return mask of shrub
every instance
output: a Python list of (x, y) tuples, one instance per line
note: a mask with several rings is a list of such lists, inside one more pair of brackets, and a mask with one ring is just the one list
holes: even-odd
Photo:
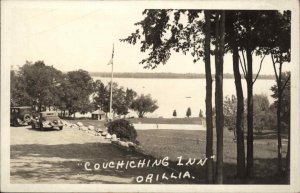
[(128, 121), (124, 119), (119, 119), (108, 123), (106, 125), (108, 129), (108, 133), (112, 134), (116, 134), (116, 136), (122, 140), (134, 142), (136, 143), (137, 134), (136, 130), (132, 124)]

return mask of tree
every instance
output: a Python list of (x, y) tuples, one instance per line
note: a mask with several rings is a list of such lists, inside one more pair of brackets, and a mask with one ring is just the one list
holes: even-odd
[(157, 101), (152, 99), (150, 94), (148, 95), (144, 95), (142, 94), (134, 100), (133, 101), (130, 108), (137, 112), (139, 118), (143, 118), (146, 113), (151, 113), (158, 109), (157, 102)]
[(203, 118), (203, 112), (200, 108), (199, 117), (202, 118)]
[[(126, 87), (126, 91), (123, 87), (118, 87), (118, 84), (114, 81), (112, 85), (113, 87), (113, 101), (112, 106), (113, 112), (120, 116), (124, 114), (124, 116), (129, 113), (129, 107), (131, 106), (132, 102), (137, 95), (137, 94), (134, 90), (127, 88)], [(106, 87), (100, 80), (96, 80), (94, 84), (94, 94), (93, 98), (94, 102), (94, 105), (101, 108), (104, 112), (108, 113), (109, 111), (110, 97), (110, 85), (109, 83)]]
[(177, 113), (175, 109), (173, 112), (173, 117), (177, 117)]
[(110, 93), (108, 89), (101, 80), (96, 80), (94, 83), (93, 88), (94, 86), (93, 102), (95, 106), (95, 107), (99, 108), (105, 112), (105, 113), (109, 112), (109, 107)]
[[(239, 49), (241, 53), (241, 58), (239, 55), (239, 59), (247, 85), (247, 160), (246, 175), (251, 177), (253, 170), (253, 86), (257, 79), (261, 69), (262, 64), (268, 52), (263, 51), (269, 46), (270, 33), (274, 30), (272, 30), (273, 24), (271, 21), (278, 11), (246, 11), (238, 11), (236, 19), (235, 28), (237, 31), (236, 35), (236, 39)], [(255, 77), (253, 77), (253, 54), (260, 56), (259, 69)]]
[(26, 61), (26, 64), (20, 68), (19, 76), (22, 83), (24, 87), (23, 88), (24, 90), (32, 100), (32, 105), (38, 107), (38, 111), (41, 111), (43, 108), (51, 106), (59, 106), (59, 96), (56, 94), (60, 86), (60, 83), (63, 77), (62, 72), (59, 71), (52, 66), (46, 66), (43, 61), (38, 61), (33, 64), (30, 62)]
[(253, 105), (254, 119), (255, 121), (253, 125), (254, 129), (260, 132), (265, 129), (269, 129), (273, 127), (272, 124), (275, 120), (272, 120), (273, 116), (273, 112), (270, 111), (270, 104), (267, 96), (263, 94), (259, 94), (261, 95), (254, 95), (253, 98)]
[(80, 69), (80, 70), (75, 71), (71, 71), (66, 74), (66, 78), (64, 82), (63, 83), (64, 91), (65, 91), (63, 96), (62, 99), (66, 105), (66, 108), (69, 112), (69, 117), (72, 113), (75, 118), (75, 112), (86, 113), (92, 110), (92, 106), (89, 98), (93, 91), (93, 81), (91, 77), (88, 72)]
[[(244, 101), (243, 90), (241, 81), (241, 77), (239, 67), (239, 49), (237, 39), (237, 32), (240, 25), (237, 25), (238, 11), (226, 11), (226, 26), (229, 26), (226, 29), (226, 38), (228, 47), (228, 51), (232, 51), (233, 70), (234, 74), (236, 93), (236, 104), (237, 104), (235, 125), (232, 125), (234, 120), (227, 120), (228, 116), (225, 117), (225, 125), (226, 125), (233, 129), (235, 136), (236, 134), (237, 146), (237, 167), (236, 169), (237, 173), (237, 177), (242, 178), (245, 176), (245, 163), (244, 132), (243, 128), (244, 108)], [(229, 105), (233, 103), (235, 104), (235, 99), (232, 95), (232, 100), (228, 99)], [(229, 108), (225, 115), (232, 115), (233, 111), (231, 113)], [(226, 106), (224, 103), (224, 109), (226, 112)]]
[(11, 70), (10, 73), (10, 93), (11, 99), (10, 103), (12, 107), (15, 106), (25, 106), (32, 105), (32, 99), (28, 94), (25, 89), (26, 87), (25, 82), (21, 81), (21, 78), (19, 74), (15, 71)]
[(236, 129), (237, 105), (237, 97), (234, 95), (230, 96), (232, 97), (227, 96), (225, 97), (224, 104), (224, 126), (228, 128), (230, 130), (234, 132), (234, 136), (236, 139)]
[[(205, 66), (206, 88), (206, 96), (205, 100), (206, 110), (206, 157), (209, 158), (214, 155), (213, 154), (213, 122), (212, 115), (213, 117), (212, 100), (212, 83), (211, 66), (210, 55), (211, 47), (210, 49), (211, 39), (211, 13), (209, 10), (205, 10), (204, 13), (205, 24), (204, 27), (205, 40), (204, 45), (204, 58)], [(208, 162), (206, 166), (206, 172), (207, 174), (206, 179), (207, 183), (211, 184), (214, 180), (213, 163), (211, 159), (208, 159)]]
[(186, 112), (186, 116), (189, 118), (191, 115), (191, 108), (189, 106)]
[[(273, 35), (269, 42), (271, 47), (270, 51), (277, 85), (277, 99), (278, 97), (276, 108), (277, 106), (277, 127), (278, 149), (278, 173), (282, 173), (283, 169), (282, 168), (282, 147), (281, 134), (282, 116), (281, 114), (282, 110), (283, 94), (286, 87), (289, 81), (290, 76), (286, 77), (285, 82), (283, 82), (283, 72), (282, 74), (283, 63), (290, 62), (291, 36), (291, 11), (286, 11), (282, 13), (276, 12), (277, 13), (273, 19)], [(288, 150), (288, 157), (289, 155), (290, 141), (289, 140)], [(289, 174), (289, 165), (288, 163), (287, 173)], [(289, 138), (290, 140), (290, 131), (289, 133)], [(289, 156), (288, 159), (289, 162)]]
[(216, 180), (218, 184), (222, 184), (223, 182), (223, 128), (224, 124), (223, 103), (223, 63), (224, 49), (225, 27), (225, 11), (217, 11), (215, 17), (215, 40), (216, 38), (215, 45), (215, 67), (216, 71), (215, 75), (216, 83), (215, 99), (216, 115), (216, 123), (217, 145), (217, 155), (216, 176)]
[[(281, 76), (281, 83), (279, 84), (278, 85), (277, 80), (275, 85), (270, 88), (273, 92), (272, 98), (273, 96), (274, 100), (275, 98), (274, 105), (276, 109), (277, 121), (277, 133), (279, 128), (280, 130), (280, 134), (282, 129), (286, 130), (288, 133), (288, 148), (286, 158), (286, 169), (285, 171), (287, 176), (289, 176), (290, 170), (290, 132), (291, 134), (290, 127), (290, 72), (283, 72)], [(279, 163), (280, 164), (282, 164), (279, 159), (281, 159), (280, 144), (281, 140), (282, 139), (278, 140), (278, 167), (280, 167)], [(281, 102), (279, 102), (279, 85), (284, 85), (286, 86), (281, 86), (282, 90), (281, 91), (281, 96), (280, 98)], [(281, 172), (282, 168), (278, 168), (278, 171)], [(282, 137), (280, 136), (282, 135), (278, 135), (278, 139)], [(278, 108), (280, 111), (280, 113), (278, 113)], [(282, 107), (279, 107), (279, 103), (280, 105)]]
[[(168, 60), (173, 52), (182, 52), (185, 56), (188, 52), (193, 58), (193, 62), (196, 62), (202, 58), (204, 52), (206, 84), (206, 115), (207, 133), (206, 156), (209, 158), (213, 155), (213, 134), (212, 111), (212, 82), (210, 58), (210, 54), (211, 34), (212, 34), (210, 22), (212, 14), (209, 10), (205, 10), (205, 21), (204, 23), (200, 15), (203, 10), (191, 10), (153, 9), (144, 11), (145, 18), (141, 21), (134, 24), (142, 28), (137, 30), (126, 38), (121, 40), (122, 41), (132, 44), (139, 42), (142, 44), (140, 48), (141, 52), (149, 51), (148, 57), (143, 60), (139, 63), (144, 64), (144, 68), (149, 68), (154, 69), (160, 64), (165, 64)], [(207, 166), (207, 179), (208, 183), (212, 183), (213, 174), (211, 158), (209, 159)], [(205, 38), (204, 51), (203, 48), (203, 31), (205, 25)], [(187, 18), (188, 23), (183, 19)], [(182, 16), (184, 16), (181, 21)]]

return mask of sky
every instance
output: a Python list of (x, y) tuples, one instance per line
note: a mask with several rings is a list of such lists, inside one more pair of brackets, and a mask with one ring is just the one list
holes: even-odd
[[(34, 62), (42, 59), (46, 65), (52, 65), (56, 68), (62, 71), (68, 71), (82, 69), (95, 72), (111, 72), (111, 66), (107, 65), (111, 57), (113, 44), (115, 49), (114, 60), (114, 72), (163, 72), (186, 73), (205, 73), (204, 62), (200, 61), (194, 64), (191, 56), (185, 56), (180, 53), (173, 53), (166, 65), (160, 65), (156, 70), (145, 69), (139, 62), (148, 55), (140, 52), (140, 44), (132, 45), (118, 41), (122, 38), (125, 38), (138, 28), (133, 24), (143, 19), (142, 11), (146, 8), (154, 8), (145, 4), (132, 1), (123, 2), (115, 1), (110, 2), (104, 1), (10, 1), (3, 1), (1, 14), (2, 24), (1, 28), (2, 42), (2, 47), (4, 47), (4, 63), (11, 66), (12, 69), (16, 69), (24, 64), (26, 60)], [(274, 74), (270, 56), (266, 56), (263, 67), (260, 74)], [(232, 55), (226, 54), (224, 60), (224, 73), (232, 73)], [(254, 74), (258, 70), (260, 59), (259, 57), (254, 57)], [(164, 7), (156, 3), (153, 7)], [(212, 56), (212, 65), (214, 61)]]

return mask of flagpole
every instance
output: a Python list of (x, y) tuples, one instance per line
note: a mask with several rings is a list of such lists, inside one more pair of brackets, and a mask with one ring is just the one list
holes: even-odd
[(110, 89), (110, 115), (112, 120), (113, 120), (112, 111), (112, 91), (113, 87), (112, 89), (113, 77), (113, 64), (114, 50), (114, 43), (113, 45), (112, 57), (111, 62), (112, 66), (111, 70), (111, 74)]

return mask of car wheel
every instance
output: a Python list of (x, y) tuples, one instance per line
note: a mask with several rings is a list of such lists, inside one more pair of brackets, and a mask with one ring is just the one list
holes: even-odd
[(29, 123), (31, 120), (31, 116), (29, 114), (25, 114), (23, 117), (24, 122)]
[(63, 130), (63, 126), (61, 126), (60, 125), (59, 130)]

